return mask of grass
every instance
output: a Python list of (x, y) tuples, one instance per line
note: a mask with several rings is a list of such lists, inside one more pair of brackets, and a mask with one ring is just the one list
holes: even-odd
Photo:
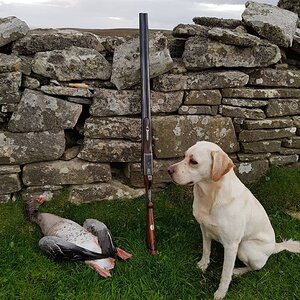
[[(98, 299), (102, 300), (121, 299), (180, 299), (184, 300), (195, 299), (212, 299), (219, 282), (222, 266), (223, 249), (218, 243), (213, 243), (212, 261), (208, 271), (203, 274), (195, 266), (201, 255), (201, 236), (199, 228), (192, 215), (192, 199), (190, 190), (171, 185), (163, 191), (155, 193), (155, 215), (158, 249), (158, 255), (152, 256), (148, 254), (144, 243), (145, 209), (144, 198), (125, 201), (111, 201), (86, 204), (76, 206), (66, 202), (66, 191), (59, 197), (45, 204), (42, 209), (74, 220), (81, 224), (86, 218), (96, 218), (105, 222), (111, 230), (117, 245), (134, 254), (133, 260), (125, 262), (118, 261), (110, 279), (101, 279), (95, 271), (82, 263), (59, 263), (51, 261), (39, 251), (38, 242), (41, 236), (39, 228), (25, 219), (23, 213), (23, 204), (21, 198), (13, 203), (4, 204), (0, 206), (1, 225), (0, 230), (0, 299)], [(226, 299), (254, 300), (259, 299), (300, 299), (300, 278), (299, 273), (300, 255), (283, 252), (271, 257), (264, 268), (260, 271), (248, 273), (232, 282)], [(300, 210), (300, 169), (272, 168), (265, 178), (249, 187), (266, 208), (275, 229), (277, 239), (290, 238), (300, 240), (300, 221), (292, 218), (284, 212), (291, 208)]]
[[(139, 34), (139, 29), (137, 28), (122, 28), (102, 29), (92, 29), (74, 28), (70, 28), (72, 29), (83, 32), (90, 32), (102, 37), (108, 37), (106, 36), (117, 37), (129, 37), (129, 36), (133, 37), (137, 37)], [(150, 34), (152, 33), (159, 32), (163, 32), (166, 37), (171, 38), (172, 38), (172, 30), (158, 29), (149, 29)]]

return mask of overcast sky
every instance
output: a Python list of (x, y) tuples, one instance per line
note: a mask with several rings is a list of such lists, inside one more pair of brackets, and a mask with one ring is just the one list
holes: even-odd
[[(149, 27), (160, 29), (172, 29), (180, 23), (192, 24), (192, 18), (196, 16), (211, 16), (223, 18), (234, 18), (239, 19), (244, 9), (245, 0), (143, 0), (56, 0), (0, 0), (0, 17), (15, 16), (24, 21), (32, 28), (42, 27), (43, 28), (74, 27), (81, 28), (138, 28), (138, 12), (147, 12), (149, 16)], [(276, 5), (279, 0), (254, 0), (258, 2)]]

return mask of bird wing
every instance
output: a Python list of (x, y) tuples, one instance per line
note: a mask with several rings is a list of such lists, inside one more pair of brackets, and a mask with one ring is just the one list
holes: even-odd
[(60, 237), (54, 236), (46, 236), (41, 238), (39, 242), (39, 246), (42, 251), (48, 256), (55, 260), (64, 261), (81, 261), (98, 259), (107, 258), (108, 255), (95, 252), (92, 251), (79, 246), (71, 242), (66, 241)]
[(102, 222), (99, 221), (95, 219), (86, 219), (83, 225), (83, 227), (94, 235), (98, 238), (98, 242), (102, 250), (102, 253), (105, 254), (110, 257), (115, 257), (116, 249), (113, 243), (112, 237), (110, 232), (106, 225)]

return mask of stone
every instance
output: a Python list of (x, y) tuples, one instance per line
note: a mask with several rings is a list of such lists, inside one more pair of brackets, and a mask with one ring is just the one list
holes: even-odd
[(235, 170), (236, 174), (243, 183), (249, 183), (254, 182), (261, 178), (261, 177), (265, 175), (269, 168), (269, 164), (268, 160), (263, 159), (265, 160), (259, 160), (248, 162), (242, 162), (236, 165), (236, 166)]
[(241, 144), (241, 148), (244, 153), (264, 153), (275, 152), (279, 152), (281, 147), (281, 141), (273, 140), (269, 140), (271, 141), (263, 141), (251, 142), (247, 143), (243, 142)]
[(203, 71), (195, 74), (191, 73), (185, 74), (166, 74), (159, 76), (153, 80), (153, 86), (155, 90), (165, 91), (192, 90), (196, 90), (215, 89), (233, 87), (239, 87), (243, 86), (247, 84), (249, 79), (248, 75), (242, 72), (238, 71)]
[[(113, 60), (111, 82), (119, 89), (126, 89), (139, 83), (140, 81), (140, 49), (139, 51), (140, 43), (139, 38), (134, 38), (115, 49)], [(149, 73), (150, 79), (168, 71), (173, 68), (173, 61), (168, 50), (166, 37), (161, 33), (155, 33), (154, 36), (150, 36), (149, 41)]]
[(235, 131), (237, 134), (241, 132), (240, 131), (242, 130), (242, 124), (244, 123), (245, 119), (243, 118), (232, 118), (233, 123), (235, 130)]
[(267, 117), (289, 116), (294, 115), (299, 115), (300, 113), (300, 98), (296, 99), (271, 99), (267, 108), (266, 113)]
[(91, 138), (114, 139), (124, 139), (134, 141), (141, 141), (141, 118), (116, 117), (91, 117), (86, 119), (84, 127), (84, 133), (85, 137)]
[(25, 56), (19, 55), (21, 56), (17, 56), (21, 59), (21, 72), (25, 75), (30, 76), (31, 74), (32, 69), (31, 68), (32, 61), (33, 57), (29, 56)]
[(260, 99), (281, 98), (300, 98), (300, 89), (290, 88), (278, 88), (274, 89), (262, 88), (249, 88), (244, 87), (242, 88), (230, 88), (222, 89), (221, 92), (222, 96), (226, 98), (247, 98), (254, 99), (252, 98)]
[(247, 29), (243, 24), (241, 25), (240, 25), (232, 30), (232, 31), (243, 34), (248, 33)]
[(185, 45), (185, 49), (183, 55), (183, 61), (187, 70), (201, 70), (216, 67), (266, 67), (279, 61), (281, 57), (280, 50), (277, 45), (269, 44), (261, 44), (249, 47), (243, 47), (225, 44), (202, 37), (196, 36), (188, 39)]
[[(96, 89), (95, 92), (93, 102), (90, 108), (90, 114), (93, 116), (111, 116), (126, 115), (141, 114), (141, 97), (140, 90), (122, 90), (120, 91), (108, 89)], [(182, 102), (183, 96), (183, 92), (181, 91), (170, 93), (165, 93), (161, 92), (151, 91), (150, 98), (152, 102), (151, 109), (153, 113), (168, 113), (177, 111)]]
[[(160, 160), (154, 159), (153, 164), (153, 186), (156, 187), (161, 186), (166, 183), (172, 182), (172, 180), (167, 171), (167, 168), (171, 165), (179, 161), (174, 159)], [(143, 188), (144, 186), (144, 179), (141, 164), (139, 163), (130, 163), (126, 165), (125, 172), (124, 172), (126, 177), (129, 181), (131, 186)]]
[(144, 189), (134, 189), (126, 185), (125, 185), (118, 181), (113, 180), (109, 183), (98, 183), (82, 185), (75, 185), (71, 186), (69, 197), (69, 202), (77, 204), (86, 203), (95, 201), (120, 199), (120, 200), (136, 198), (142, 196), (144, 193)]
[(298, 161), (299, 157), (300, 156), (295, 154), (293, 155), (272, 155), (269, 159), (271, 165), (285, 165), (294, 163)]
[(8, 194), (0, 194), (0, 204), (3, 203), (8, 203), (11, 199), (11, 195), (10, 193)]
[(116, 88), (114, 84), (109, 81), (97, 80), (84, 80), (85, 83), (90, 85), (91, 89), (102, 88), (110, 89), (114, 89)]
[[(98, 80), (84, 80), (84, 83), (89, 85), (92, 90), (96, 89), (97, 88), (103, 88), (112, 89), (116, 89), (115, 85), (111, 82), (107, 80), (107, 81), (100, 80), (96, 79)], [(136, 88), (135, 86), (134, 90)]]
[(222, 114), (224, 116), (237, 118), (254, 119), (262, 119), (266, 118), (264, 111), (260, 109), (256, 109), (237, 107), (225, 105), (220, 105), (219, 110), (221, 115)]
[(7, 117), (4, 113), (0, 113), (0, 123), (6, 123), (7, 121)]
[(88, 98), (78, 97), (69, 97), (66, 99), (70, 102), (86, 105), (89, 105), (89, 107), (92, 103), (92, 99)]
[(238, 159), (243, 162), (245, 161), (246, 162), (259, 160), (263, 160), (269, 158), (271, 155), (271, 153), (264, 153), (252, 154), (238, 153)]
[(215, 27), (215, 28), (210, 29), (207, 34), (210, 38), (218, 41), (225, 44), (232, 45), (247, 47), (252, 46), (256, 46), (260, 44), (266, 44), (263, 40), (256, 36), (246, 33), (242, 33), (228, 29)]
[(279, 46), (286, 47), (292, 46), (292, 42), (295, 32), (297, 25), (298, 17), (295, 13), (279, 8), (279, 7), (266, 4), (249, 1), (245, 3), (246, 8), (242, 14), (242, 19), (246, 25), (260, 35), (260, 36), (265, 38)]
[(284, 155), (293, 155), (295, 154), (300, 155), (300, 148), (296, 149), (298, 148), (286, 148), (282, 147), (279, 152), (279, 154)]
[(94, 97), (92, 105), (90, 107), (90, 114), (93, 116), (111, 116), (122, 115), (137, 114), (141, 112), (140, 95), (140, 91), (126, 90), (121, 91), (106, 89), (96, 89), (94, 93)]
[(76, 158), (71, 160), (67, 161), (58, 160), (49, 162), (41, 162), (29, 164), (25, 165), (23, 169), (23, 183), (28, 186), (53, 185), (85, 184), (89, 183), (98, 182), (107, 182), (111, 180), (110, 164), (105, 164), (93, 163), (81, 160), (81, 159)]
[(85, 138), (83, 148), (79, 154), (78, 153), (78, 157), (85, 160), (93, 162), (139, 162), (141, 158), (141, 143), (132, 142), (127, 140), (111, 140), (95, 139)]
[(174, 37), (187, 38), (193, 36), (200, 36), (207, 37), (208, 33), (209, 27), (200, 25), (188, 24), (179, 24), (173, 29), (172, 33)]
[(186, 92), (184, 102), (182, 102), (186, 105), (217, 105), (221, 104), (221, 100), (222, 98), (221, 94), (219, 90), (192, 90)]
[(300, 14), (300, 4), (298, 0), (279, 0), (277, 6), (284, 9), (297, 13), (299, 16)]
[(79, 153), (81, 149), (81, 146), (73, 146), (73, 147), (66, 149), (61, 158), (63, 160), (69, 161), (70, 160), (76, 157)]
[(30, 89), (38, 89), (40, 86), (40, 81), (35, 78), (30, 77), (28, 76), (24, 76), (24, 78), (22, 82), (22, 87)]
[(298, 54), (300, 54), (300, 28), (297, 28), (293, 39), (293, 43), (291, 49)]
[(151, 110), (154, 114), (157, 113), (171, 113), (176, 112), (182, 103), (183, 99), (184, 93), (183, 91), (169, 92), (164, 92), (152, 91), (150, 92), (151, 102)]
[(22, 191), (21, 194), (22, 198), (24, 202), (35, 201), (40, 198), (41, 199), (45, 200), (43, 201), (48, 201), (52, 200), (53, 197), (55, 197), (59, 196), (62, 191), (62, 186), (60, 186), (60, 189), (52, 189), (52, 187), (48, 186), (49, 187), (38, 186), (36, 187), (29, 187)]
[(300, 148), (300, 136), (295, 136), (288, 139), (284, 140), (282, 144), (282, 146), (290, 148)]
[(20, 166), (18, 165), (0, 165), (0, 175), (6, 174), (10, 174), (17, 173), (21, 172)]
[(292, 127), (288, 128), (276, 129), (272, 129), (262, 130), (264, 129), (258, 130), (244, 130), (240, 132), (239, 137), (239, 141), (244, 142), (258, 141), (265, 140), (270, 140), (277, 139), (286, 138), (294, 136), (296, 132), (296, 128), (295, 127)]
[(242, 107), (247, 107), (251, 108), (262, 107), (268, 105), (269, 102), (264, 100), (253, 99), (247, 98), (223, 98), (222, 100), (222, 104), (227, 105)]
[(21, 67), (21, 59), (16, 56), (12, 55), (8, 55), (1, 53), (0, 54), (0, 73), (13, 72), (20, 71)]
[(233, 154), (228, 154), (229, 158), (231, 159), (234, 164), (239, 162), (238, 158), (237, 157), (236, 153), (231, 153)]
[(3, 104), (1, 107), (1, 112), (5, 113), (10, 112), (12, 112), (16, 110), (18, 105), (15, 103), (10, 103), (6, 104)]
[[(187, 69), (185, 67), (181, 57), (179, 58), (173, 58), (173, 64), (174, 62), (173, 68), (167, 73), (174, 74), (182, 74), (187, 73)], [(182, 52), (183, 54), (183, 49)], [(182, 54), (181, 55), (182, 57)]]
[(43, 131), (52, 130), (58, 130), (72, 128), (75, 126), (82, 111), (82, 106), (78, 104), (68, 102), (61, 99), (45, 95), (41, 92), (30, 90), (25, 90), (22, 97), (17, 110), (13, 112), (13, 114), (9, 122), (8, 127), (10, 131), (17, 132)]
[(0, 47), (1, 47), (10, 43), (26, 35), (29, 30), (29, 28), (25, 22), (13, 16), (9, 16), (11, 17), (4, 18), (0, 18)]
[(56, 50), (63, 50), (69, 48), (73, 46), (85, 48), (94, 49), (99, 52), (104, 52), (105, 50), (101, 42), (100, 37), (92, 33), (88, 32), (80, 32), (75, 30), (67, 29), (35, 29), (29, 31), (27, 35), (18, 40), (14, 43), (12, 48), (13, 52), (24, 55), (31, 55), (37, 52), (42, 52)]
[(268, 129), (283, 128), (292, 127), (294, 126), (293, 121), (291, 118), (271, 118), (273, 119), (255, 120), (245, 120), (243, 124), (243, 128), (246, 129), (250, 130), (255, 129)]
[(64, 186), (58, 186), (47, 185), (43, 186), (33, 186), (24, 188), (21, 193), (22, 198), (24, 202), (32, 201), (36, 201), (39, 198), (43, 199), (44, 201), (48, 201), (52, 200), (53, 197), (57, 197), (58, 196), (62, 193), (63, 187)]
[(16, 133), (6, 132), (0, 131), (0, 164), (9, 164), (13, 165), (18, 164), (24, 164), (34, 162), (42, 161), (55, 160), (59, 158), (63, 153), (65, 149), (65, 138), (64, 131), (52, 132), (48, 131), (42, 132)]
[(19, 178), (18, 174), (6, 174), (4, 175), (0, 175), (0, 194), (5, 194), (17, 192), (21, 190), (21, 182)]
[(128, 36), (101, 36), (103, 37), (99, 37), (102, 44), (107, 52), (113, 54), (116, 48), (121, 45), (129, 41), (132, 37)]
[[(19, 103), (20, 99), (20, 93), (18, 92), (14, 92), (16, 93), (0, 94), (0, 104), (4, 105), (15, 104)], [(0, 85), (0, 89), (1, 91), (1, 87)], [(1, 78), (0, 80), (1, 82)]]
[(289, 87), (300, 88), (300, 71), (291, 69), (287, 70), (277, 69), (265, 68), (260, 69), (255, 69), (249, 73), (249, 84), (256, 86), (277, 87)]
[(93, 97), (93, 93), (88, 89), (84, 88), (76, 88), (64, 86), (57, 86), (49, 85), (45, 85), (41, 87), (41, 92), (42, 90), (45, 94), (54, 95), (64, 96), (77, 97), (85, 97), (89, 98)]
[(218, 111), (218, 106), (213, 106), (197, 105), (199, 106), (193, 105), (195, 106), (189, 105), (183, 105), (179, 108), (178, 113), (178, 114), (183, 115), (196, 115), (194, 114), (203, 115), (217, 115)]
[(64, 187), (60, 185), (59, 186), (51, 185), (45, 185), (43, 186), (34, 186), (26, 187), (26, 190), (24, 191), (30, 192), (34, 192), (49, 191), (53, 191), (53, 192), (57, 191), (61, 192), (62, 191)]
[(193, 20), (194, 23), (200, 25), (211, 27), (216, 27), (233, 29), (241, 25), (243, 25), (242, 24), (241, 20), (233, 19), (228, 19), (213, 17), (194, 17)]
[(0, 73), (0, 96), (1, 94), (0, 100), (0, 104), (11, 103), (15, 103), (19, 101), (19, 98), (16, 96), (19, 95), (19, 89), (21, 85), (21, 76), (22, 76), (20, 72), (11, 72), (9, 73)]
[(169, 116), (154, 116), (152, 119), (152, 124), (154, 144), (154, 151), (155, 157), (160, 159), (165, 158), (169, 158), (182, 157), (184, 153), (187, 149), (198, 141), (204, 140), (217, 143), (225, 152), (230, 153), (236, 152), (238, 149), (238, 144), (232, 122), (230, 118), (195, 115), (184, 115), (180, 116), (173, 115)]
[(64, 50), (56, 50), (36, 53), (32, 62), (32, 70), (37, 74), (41, 75), (61, 81), (81, 80), (88, 79), (93, 79), (108, 80), (111, 75), (111, 66), (104, 56), (94, 49), (90, 49), (77, 47), (71, 47)]
[(294, 127), (295, 125), (299, 130), (300, 126), (300, 116), (293, 116), (292, 118), (294, 123)]

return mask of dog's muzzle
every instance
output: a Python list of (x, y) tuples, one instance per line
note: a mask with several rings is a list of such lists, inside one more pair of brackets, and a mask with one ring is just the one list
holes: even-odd
[(171, 166), (169, 167), (168, 167), (167, 171), (170, 176), (172, 177), (175, 172), (175, 168)]

